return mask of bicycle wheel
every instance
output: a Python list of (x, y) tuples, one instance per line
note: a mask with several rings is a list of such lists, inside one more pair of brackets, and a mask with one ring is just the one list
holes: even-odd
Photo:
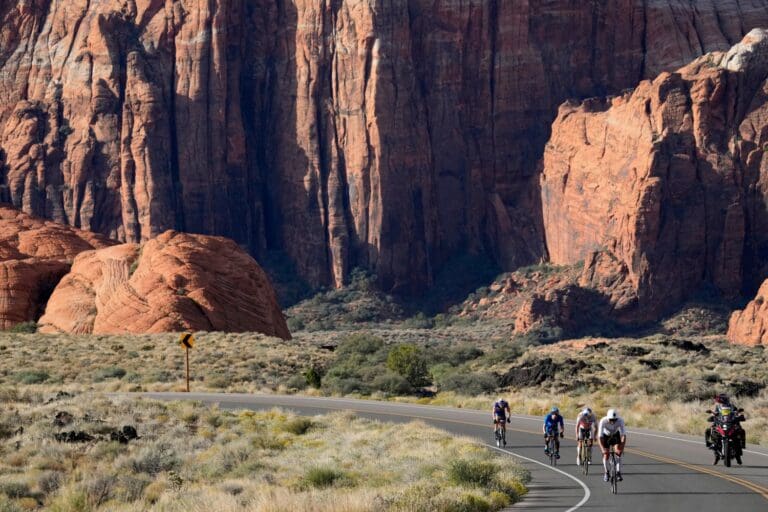
[(504, 446), (505, 447), (507, 443), (506, 440), (506, 427), (503, 427), (501, 431), (501, 438), (502, 446)]
[(554, 436), (552, 436), (550, 440), (550, 464), (555, 467), (557, 463), (557, 459), (555, 454), (556, 446), (556, 440)]
[(582, 446), (580, 459), (580, 463), (582, 467), (582, 473), (587, 476), (589, 467), (588, 460), (588, 455), (587, 450), (589, 449), (585, 439), (582, 443)]
[(615, 454), (612, 450), (611, 454), (610, 475), (611, 486), (613, 494), (617, 494), (618, 490), (618, 483), (616, 463)]

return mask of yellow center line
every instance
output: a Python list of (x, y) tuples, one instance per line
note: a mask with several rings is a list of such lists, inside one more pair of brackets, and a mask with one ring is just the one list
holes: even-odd
[[(674, 465), (722, 479), (741, 486), (760, 495), (768, 501), (768, 488), (752, 482), (730, 475), (704, 467), (657, 455), (633, 448), (628, 448), (624, 451), (662, 462)], [(332, 407), (317, 405), (305, 405), (303, 407), (337, 411), (345, 410), (376, 415), (382, 414), (392, 416), (445, 422), (487, 428), (490, 430), (492, 423), (485, 424), (458, 420), (391, 412), (378, 412), (359, 409), (355, 409), (348, 407), (341, 409), (337, 407)], [(507, 430), (522, 433), (543, 436), (543, 432), (538, 432), (507, 427)], [(302, 407), (302, 405), (283, 405), (286, 407)]]
[(753, 482), (697, 465), (687, 463), (673, 459), (632, 448), (629, 448), (624, 451), (662, 462), (677, 465), (692, 470), (720, 478), (742, 486), (760, 495), (768, 501), (768, 488), (762, 486)]

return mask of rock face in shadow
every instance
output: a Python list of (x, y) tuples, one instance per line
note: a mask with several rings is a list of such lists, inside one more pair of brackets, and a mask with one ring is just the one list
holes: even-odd
[(665, 72), (621, 96), (562, 105), (544, 156), (541, 182), (544, 225), (549, 256), (555, 265), (585, 260), (585, 267), (580, 284), (605, 291), (610, 297), (616, 317), (631, 323), (654, 319), (706, 284), (711, 284), (727, 298), (755, 289), (765, 277), (768, 249), (768, 138), (768, 31), (754, 30), (729, 51), (711, 53), (672, 73)]
[(310, 284), (340, 285), (356, 265), (374, 270), (387, 290), (418, 291), (429, 285), (436, 270), (452, 255), (467, 252), (489, 252), (507, 269), (538, 261), (544, 252), (537, 166), (559, 104), (569, 97), (584, 98), (618, 91), (685, 63), (707, 51), (725, 50), (755, 26), (768, 26), (768, 0), (687, 2), (626, 0), (596, 2), (501, 0), (389, 0), (385, 1), (271, 0), (10, 0), (0, 4), (0, 164), (4, 197), (23, 211), (137, 244), (170, 229), (229, 237), (258, 257), (269, 251), (282, 251)]
[(71, 271), (54, 290), (40, 323), (40, 333), (105, 334), (154, 333), (192, 330), (197, 331), (256, 332), (287, 339), (291, 336), (269, 280), (258, 264), (232, 241), (219, 237), (186, 234), (168, 231), (142, 245), (124, 244), (82, 254), (76, 258)]
[(0, 329), (8, 329), (19, 323), (37, 320), (42, 313), (47, 299), (60, 279), (69, 271), (72, 260), (81, 252), (109, 246), (111, 242), (102, 236), (29, 216), (6, 206), (0, 206)]

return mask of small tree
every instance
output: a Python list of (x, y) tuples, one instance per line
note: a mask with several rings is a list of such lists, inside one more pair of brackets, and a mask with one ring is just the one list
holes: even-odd
[(428, 376), (426, 360), (421, 350), (416, 346), (412, 344), (401, 344), (392, 348), (389, 352), (387, 359), (387, 367), (392, 371), (402, 376), (413, 386), (424, 386), (430, 383)]

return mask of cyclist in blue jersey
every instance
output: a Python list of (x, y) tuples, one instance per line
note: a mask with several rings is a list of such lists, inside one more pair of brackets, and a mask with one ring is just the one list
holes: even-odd
[(558, 407), (553, 406), (549, 413), (544, 419), (544, 424), (543, 429), (545, 441), (545, 454), (550, 455), (548, 443), (551, 437), (555, 437), (555, 457), (559, 459), (560, 458), (559, 451), (560, 443), (559, 438), (564, 438), (564, 419), (559, 413)]
[[(509, 421), (509, 417), (511, 414), (510, 408), (508, 402), (502, 398), (499, 398), (493, 405), (493, 417), (494, 433), (495, 435), (499, 428), (506, 429), (506, 425)], [(506, 439), (502, 442), (506, 445)]]

